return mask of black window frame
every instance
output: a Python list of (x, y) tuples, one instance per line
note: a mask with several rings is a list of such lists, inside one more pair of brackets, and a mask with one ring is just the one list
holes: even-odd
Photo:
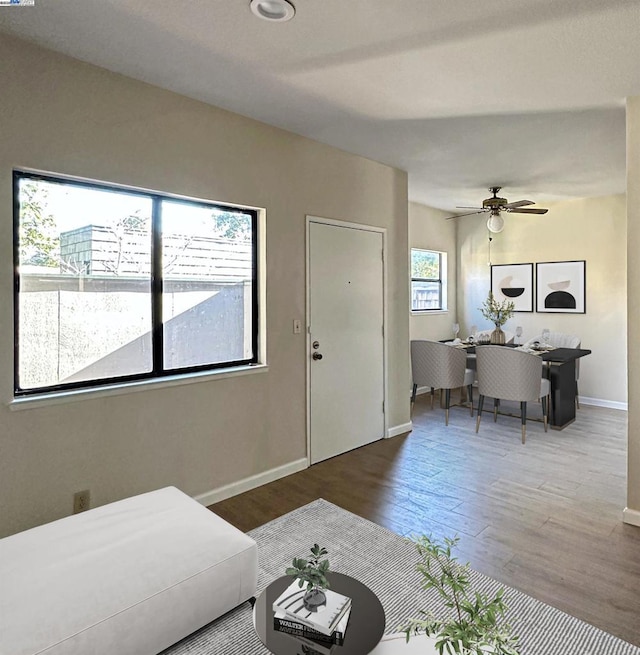
[[(91, 181), (65, 176), (13, 169), (13, 256), (14, 278), (13, 302), (14, 358), (14, 397), (36, 396), (65, 391), (96, 389), (108, 386), (150, 380), (159, 380), (209, 371), (217, 371), (258, 364), (260, 315), (259, 300), (259, 232), (258, 227), (259, 213), (257, 209), (211, 201), (194, 199), (98, 181)], [(57, 384), (34, 388), (24, 389), (19, 386), (20, 344), (20, 313), (19, 309), (20, 279), (20, 182), (23, 178), (132, 195), (150, 199), (152, 203), (151, 230), (151, 320), (152, 370), (148, 372), (90, 380)], [(163, 293), (161, 207), (162, 200), (183, 203), (191, 206), (237, 213), (251, 216), (251, 251), (252, 285), (251, 294), (252, 332), (251, 336), (252, 354), (250, 358), (193, 366), (166, 369), (163, 365), (163, 346), (162, 297)]]
[[(426, 312), (445, 311), (443, 300), (443, 252), (424, 248), (420, 248), (410, 247), (411, 291), (411, 312), (417, 313)], [(413, 308), (413, 282), (438, 282), (438, 308)], [(413, 251), (418, 251), (432, 253), (438, 255), (438, 264), (439, 278), (433, 278), (413, 277)]]

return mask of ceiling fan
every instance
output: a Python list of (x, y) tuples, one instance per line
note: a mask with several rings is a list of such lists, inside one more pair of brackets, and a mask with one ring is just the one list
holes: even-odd
[(497, 233), (501, 232), (504, 227), (504, 220), (501, 215), (501, 212), (535, 214), (544, 214), (548, 212), (548, 209), (540, 208), (525, 208), (529, 205), (535, 204), (533, 201), (525, 200), (510, 202), (505, 198), (501, 198), (497, 196), (502, 187), (497, 186), (488, 188), (493, 193), (493, 197), (483, 200), (482, 207), (457, 207), (461, 209), (471, 209), (472, 211), (466, 213), (453, 216), (446, 218), (449, 220), (459, 217), (482, 213), (489, 213), (490, 215), (487, 221), (487, 228), (490, 232)]

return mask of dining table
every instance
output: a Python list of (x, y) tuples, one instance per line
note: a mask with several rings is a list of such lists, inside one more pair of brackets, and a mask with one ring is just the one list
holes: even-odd
[[(551, 387), (551, 400), (549, 420), (549, 425), (552, 429), (561, 430), (571, 424), (576, 419), (576, 361), (582, 357), (591, 354), (592, 350), (581, 348), (546, 348), (542, 347), (537, 349), (527, 347), (526, 351), (540, 357), (547, 364), (544, 368), (545, 375), (550, 379)], [(448, 340), (444, 342), (466, 350), (470, 354), (475, 354), (476, 345), (492, 345), (490, 344), (478, 344), (462, 341), (456, 344)], [(507, 347), (524, 349), (516, 344), (500, 344)]]
[(579, 348), (555, 348), (543, 351), (539, 355), (547, 364), (547, 370), (551, 383), (550, 428), (561, 430), (573, 422), (576, 417), (576, 393), (577, 389), (576, 374), (576, 361), (582, 357), (591, 354), (591, 350)]

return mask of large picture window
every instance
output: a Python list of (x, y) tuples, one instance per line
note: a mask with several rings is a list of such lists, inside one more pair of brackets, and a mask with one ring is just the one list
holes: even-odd
[(446, 310), (446, 253), (421, 249), (411, 248), (411, 310), (415, 312), (438, 310)]
[(258, 347), (257, 211), (207, 202), (176, 199), (165, 195), (16, 171), (14, 175), (15, 345), (15, 396), (109, 384), (256, 363)]

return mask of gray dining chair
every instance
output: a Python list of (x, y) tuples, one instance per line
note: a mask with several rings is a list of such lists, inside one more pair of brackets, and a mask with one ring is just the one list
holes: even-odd
[[(493, 330), (483, 330), (472, 334), (473, 340), (476, 344), (481, 343), (489, 343), (492, 331)], [(467, 353), (467, 367), (476, 370), (476, 357), (475, 353)], [(505, 344), (514, 344), (515, 333), (504, 330), (505, 338)]]
[[(549, 331), (548, 344), (555, 348), (581, 348), (581, 338), (577, 335), (552, 331)], [(575, 398), (576, 408), (580, 409), (578, 384), (580, 369), (580, 359), (575, 359)], [(542, 343), (542, 334), (534, 336), (523, 345), (530, 348), (535, 342)]]
[(413, 384), (411, 402), (414, 403), (418, 386), (430, 387), (431, 405), (433, 409), (434, 389), (440, 389), (445, 391), (445, 424), (448, 426), (451, 389), (466, 387), (469, 396), (471, 417), (473, 414), (473, 393), (474, 371), (466, 368), (466, 351), (440, 342), (425, 340), (411, 340), (411, 360)]
[(548, 429), (548, 420), (550, 400), (550, 380), (543, 376), (543, 363), (539, 356), (507, 347), (487, 345), (476, 347), (477, 362), (478, 398), (478, 411), (476, 425), (476, 434), (479, 430), (485, 396), (494, 399), (494, 421), (497, 421), (497, 414), (500, 400), (520, 401), (522, 444), (526, 441), (527, 402), (542, 400), (543, 419), (545, 433)]

